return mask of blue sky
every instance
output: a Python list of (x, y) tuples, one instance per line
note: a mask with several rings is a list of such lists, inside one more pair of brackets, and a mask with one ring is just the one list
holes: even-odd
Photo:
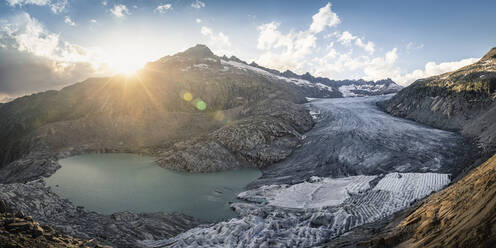
[[(474, 62), (496, 44), (494, 11), (496, 7), (496, 1), (347, 1), (343, 0), (327, 1), (230, 1), (196, 0), (149, 1), (141, 0), (128, 1), (108, 0), (0, 0), (0, 100), (38, 91), (55, 88), (82, 80), (90, 76), (107, 75), (135, 70), (149, 61), (183, 50), (198, 43), (206, 44), (218, 55), (234, 55), (249, 62), (254, 61), (265, 66), (281, 70), (289, 69), (299, 73), (306, 72), (335, 79), (362, 78), (373, 80), (389, 77), (405, 86), (417, 79), (449, 71)], [(36, 76), (26, 75), (25, 71), (33, 71)]]

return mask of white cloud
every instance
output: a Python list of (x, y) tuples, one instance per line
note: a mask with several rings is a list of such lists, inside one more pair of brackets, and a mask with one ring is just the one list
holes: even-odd
[(35, 5), (42, 6), (49, 6), (52, 12), (56, 14), (63, 12), (66, 8), (68, 4), (68, 0), (7, 0), (8, 4), (11, 6)]
[(404, 75), (400, 75), (394, 78), (396, 80), (400, 83), (404, 85), (408, 85), (412, 83), (417, 79), (429, 77), (441, 74), (448, 72), (454, 71), (460, 68), (477, 62), (481, 58), (469, 58), (463, 59), (458, 61), (444, 62), (438, 64), (432, 61), (431, 62), (427, 62), (423, 70), (419, 69), (413, 71)]
[(198, 18), (196, 18), (195, 22), (196, 20), (196, 23), (202, 23), (202, 20)]
[[(70, 83), (85, 79), (90, 76), (104, 75), (111, 72), (104, 61), (103, 52), (97, 48), (87, 48), (61, 40), (60, 35), (49, 31), (39, 22), (26, 13), (23, 13), (4, 22), (0, 23), (0, 43), (4, 44), (5, 48), (0, 50), (0, 75), (2, 75), (0, 85), (0, 94), (18, 95), (41, 90), (52, 89)], [(11, 62), (16, 60), (16, 64)]]
[(375, 44), (371, 41), (369, 41), (366, 43), (363, 42), (362, 39), (358, 38), (355, 41), (355, 45), (356, 45), (362, 48), (367, 52), (370, 54), (373, 54), (375, 51)]
[(97, 20), (95, 19), (91, 19), (90, 22), (93, 23), (97, 23)]
[(337, 26), (341, 21), (337, 14), (332, 11), (331, 8), (331, 3), (327, 3), (327, 5), (319, 9), (319, 12), (315, 14), (312, 18), (312, 23), (310, 26), (310, 31), (314, 33), (319, 33), (324, 30), (324, 28), (328, 26), (329, 27)]
[[(331, 12), (331, 4), (327, 4), (316, 13), (312, 18), (312, 23), (308, 30), (298, 31), (291, 30), (289, 33), (282, 33), (279, 29), (280, 23), (272, 22), (261, 25), (257, 28), (259, 32), (257, 43), (257, 48), (265, 52), (255, 61), (264, 66), (280, 70), (292, 70), (298, 73), (304, 73), (308, 71), (319, 76), (343, 79), (344, 78), (370, 78), (387, 77), (387, 72), (397, 70), (394, 66), (397, 58), (397, 49), (395, 48), (381, 56), (370, 57), (376, 51), (374, 42), (365, 40), (366, 39), (354, 35), (349, 31), (340, 32), (336, 31), (325, 35), (321, 38), (332, 40), (324, 42), (317, 42), (319, 38), (316, 34), (321, 32), (327, 27), (332, 27), (338, 25), (341, 21), (336, 13)], [(352, 48), (353, 45), (365, 50), (366, 55), (356, 55)], [(345, 47), (335, 47), (335, 43), (338, 43)], [(343, 52), (343, 48), (348, 51)], [(321, 51), (325, 51), (323, 55)]]
[(406, 49), (409, 50), (418, 49), (422, 49), (424, 46), (424, 44), (418, 44), (414, 42), (410, 42), (406, 45)]
[(351, 45), (351, 42), (357, 38), (357, 37), (352, 35), (349, 31), (344, 31), (338, 38), (338, 40), (341, 44), (346, 45)]
[(205, 3), (199, 0), (195, 0), (191, 5), (191, 7), (198, 9), (205, 7)]
[(126, 5), (120, 4), (118, 5), (114, 5), (114, 7), (110, 10), (113, 15), (120, 18), (126, 16), (126, 15), (130, 15), (130, 13)]
[(29, 4), (42, 6), (44, 5), (48, 5), (50, 2), (50, 0), (7, 0), (7, 1), (11, 6), (20, 5), (29, 5)]
[(280, 24), (276, 22), (271, 22), (258, 26), (259, 35), (257, 44), (257, 48), (265, 51), (256, 62), (279, 70), (285, 70), (289, 69), (296, 70), (302, 69), (304, 61), (303, 58), (311, 53), (312, 49), (316, 47), (316, 37), (310, 31), (304, 31), (296, 32), (292, 31), (286, 34), (282, 34), (278, 29)]
[(66, 8), (68, 4), (68, 1), (66, 0), (59, 0), (54, 2), (53, 1), (50, 5), (50, 8), (53, 13), (57, 14), (63, 12)]
[(168, 10), (172, 10), (172, 5), (170, 4), (165, 4), (161, 5), (158, 5), (156, 9), (154, 10), (157, 11), (162, 14), (163, 14)]
[(204, 26), (202, 26), (200, 31), (202, 35), (203, 35), (209, 38), (208, 45), (213, 49), (215, 53), (220, 54), (229, 54), (230, 52), (231, 43), (229, 37), (222, 32), (215, 33), (211, 28)]
[(9, 23), (0, 26), (0, 41), (8, 45), (8, 47), (37, 56), (47, 58), (52, 60), (68, 62), (95, 62), (102, 61), (101, 52), (97, 50), (87, 49), (75, 44), (61, 41), (59, 34), (52, 33), (45, 29), (43, 25), (26, 13), (17, 16)]
[(367, 52), (372, 55), (375, 51), (375, 44), (371, 41), (365, 42), (363, 39), (353, 35), (348, 31), (345, 31), (340, 34), (338, 33), (333, 34), (329, 38), (331, 38), (334, 36), (338, 37), (337, 41), (346, 46), (350, 46), (352, 45), (352, 41), (355, 41), (354, 44), (359, 47), (363, 49)]
[(72, 20), (71, 19), (69, 16), (65, 16), (64, 21), (65, 23), (71, 26), (76, 26), (76, 23)]
[(103, 4), (101, 5), (107, 6), (108, 2), (105, 0), (101, 2)]

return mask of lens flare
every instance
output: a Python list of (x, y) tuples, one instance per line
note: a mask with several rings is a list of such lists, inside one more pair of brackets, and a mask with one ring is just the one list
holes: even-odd
[(199, 110), (202, 111), (206, 109), (207, 105), (204, 101), (200, 99), (196, 99), (194, 102), (194, 106)]

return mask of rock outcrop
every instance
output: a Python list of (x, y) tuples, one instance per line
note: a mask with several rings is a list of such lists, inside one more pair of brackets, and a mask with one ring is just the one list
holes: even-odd
[(412, 85), (402, 90), (391, 99), (383, 104), (386, 111), (394, 115), (410, 119), (443, 129), (459, 131), (462, 135), (470, 137), (479, 143), (482, 149), (489, 154), (496, 152), (496, 60), (495, 56), (496, 48), (494, 48), (486, 55), (474, 64), (466, 66), (456, 71), (415, 81)]
[(0, 198), (5, 204), (5, 208), (9, 213), (13, 210), (22, 212), (30, 215), (37, 221), (44, 225), (48, 225), (54, 228), (58, 232), (85, 240), (96, 239), (99, 243), (120, 247), (141, 247), (136, 241), (144, 239), (157, 239), (170, 238), (201, 223), (192, 217), (176, 213), (142, 213), (120, 212), (109, 215), (105, 215), (86, 210), (82, 207), (76, 206), (66, 199), (63, 199), (53, 192), (45, 184), (43, 180), (36, 180), (24, 184), (18, 183), (0, 185)]
[(48, 225), (41, 225), (30, 216), (26, 216), (22, 211), (9, 211), (6, 204), (3, 200), (0, 200), (0, 247), (11, 248), (62, 248), (68, 247), (72, 248), (81, 247), (98, 247), (102, 248), (109, 247), (100, 244), (95, 240), (84, 240), (61, 234)]

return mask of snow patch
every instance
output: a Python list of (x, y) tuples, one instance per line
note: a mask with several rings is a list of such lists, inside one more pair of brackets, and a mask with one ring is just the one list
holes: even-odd
[(238, 195), (239, 198), (256, 202), (267, 202), (269, 205), (288, 208), (298, 208), (302, 209), (317, 208), (328, 206), (336, 206), (342, 203), (353, 194), (365, 191), (370, 188), (369, 183), (377, 176), (353, 176), (344, 178), (321, 178), (313, 177), (311, 182), (306, 182), (293, 185), (277, 185), (263, 186), (257, 189), (243, 192)]
[(220, 60), (223, 65), (228, 65), (239, 69), (245, 71), (251, 71), (271, 79), (282, 80), (286, 82), (294, 84), (301, 87), (308, 87), (317, 88), (321, 90), (324, 90), (332, 92), (333, 91), (332, 87), (319, 83), (314, 84), (306, 80), (301, 79), (297, 78), (290, 78), (277, 75), (259, 68), (242, 63), (234, 61), (228, 60), (229, 61), (224, 60)]

